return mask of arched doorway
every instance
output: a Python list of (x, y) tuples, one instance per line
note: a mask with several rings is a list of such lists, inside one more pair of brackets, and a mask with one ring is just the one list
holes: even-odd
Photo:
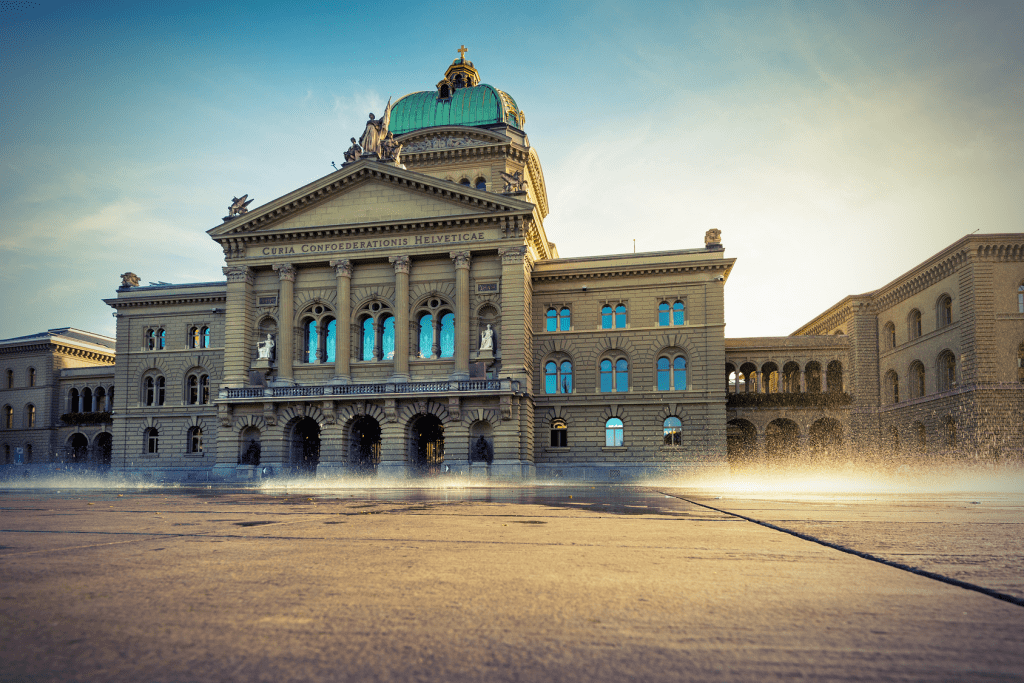
[(96, 437), (95, 446), (98, 457), (99, 465), (103, 468), (110, 468), (112, 459), (112, 435), (106, 432), (102, 432)]
[(241, 434), (241, 450), (238, 460), (238, 464), (242, 465), (257, 466), (260, 464), (262, 448), (261, 439), (261, 433), (259, 429), (255, 427), (247, 427)]
[(71, 463), (78, 464), (83, 464), (87, 462), (88, 458), (88, 440), (82, 433), (75, 433), (70, 439), (69, 444), (71, 452)]
[(815, 454), (821, 456), (835, 456), (842, 447), (844, 442), (844, 436), (842, 424), (838, 420), (831, 418), (821, 418), (812, 424), (809, 430), (808, 437), (810, 447)]
[(441, 422), (435, 415), (421, 415), (414, 420), (411, 425), (411, 464), (414, 471), (425, 475), (436, 474), (442, 471), (444, 456), (444, 430)]
[(368, 416), (361, 416), (352, 424), (349, 443), (349, 462), (356, 471), (367, 474), (376, 472), (381, 458), (381, 429), (377, 420)]
[(757, 436), (756, 427), (749, 421), (742, 419), (737, 419), (727, 422), (727, 455), (730, 465), (740, 465), (752, 462), (756, 458)]
[(769, 423), (765, 430), (765, 452), (769, 461), (782, 462), (790, 460), (795, 454), (799, 433), (799, 429), (794, 421), (783, 418), (779, 418)]
[(481, 462), (489, 465), (493, 459), (493, 429), (490, 423), (485, 420), (480, 420), (471, 424), (470, 435), (470, 462)]
[(319, 462), (320, 450), (320, 428), (317, 422), (310, 418), (306, 417), (297, 422), (293, 428), (292, 434), (291, 465), (293, 474), (300, 475), (313, 475)]

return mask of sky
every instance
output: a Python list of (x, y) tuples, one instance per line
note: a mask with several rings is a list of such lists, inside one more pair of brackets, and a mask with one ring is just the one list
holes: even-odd
[(144, 283), (222, 281), (223, 253), (205, 232), (220, 224), (232, 197), (248, 193), (254, 208), (333, 171), (370, 111), (380, 111), (388, 98), (433, 88), (464, 43), (483, 81), (510, 93), (527, 116), (526, 131), (542, 162), (549, 198), (546, 232), (563, 257), (632, 252), (701, 247), (706, 229), (721, 229), (727, 256), (738, 259), (726, 287), (726, 337), (787, 335), (844, 297), (877, 289), (968, 233), (1024, 232), (1024, 2), (530, 2), (83, 2), (3, 0), (0, 12), (0, 339), (68, 326), (114, 335), (112, 312), (100, 299), (113, 297), (122, 272), (135, 271)]

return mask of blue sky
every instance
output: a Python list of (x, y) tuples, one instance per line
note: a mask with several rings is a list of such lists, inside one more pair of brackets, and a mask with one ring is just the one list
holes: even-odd
[(486, 82), (510, 92), (527, 115), (526, 129), (544, 167), (551, 208), (545, 227), (563, 257), (617, 252), (638, 251), (699, 247), (708, 228), (721, 228), (728, 256), (739, 259), (726, 289), (726, 336), (785, 335), (846, 295), (876, 289), (968, 232), (1024, 232), (1024, 3), (922, 3), (465, 3), (41, 2), (0, 3), (0, 243), (1, 339), (67, 325), (112, 335), (113, 319), (100, 298), (113, 296), (121, 272), (136, 271), (145, 283), (221, 280), (222, 253), (204, 233), (219, 223), (232, 196), (248, 193), (257, 206), (330, 172), (370, 111), (379, 111), (388, 97), (434, 87), (462, 43)]

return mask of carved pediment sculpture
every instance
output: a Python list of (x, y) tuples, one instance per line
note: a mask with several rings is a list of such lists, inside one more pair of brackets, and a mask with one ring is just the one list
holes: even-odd
[(393, 133), (389, 132), (381, 143), (381, 156), (382, 160), (395, 163), (396, 165), (400, 165), (400, 156), (403, 149), (403, 145), (395, 140)]
[(488, 144), (486, 140), (466, 135), (460, 136), (451, 136), (437, 135), (411, 142), (404, 146), (405, 153), (412, 153), (438, 149), (465, 147)]
[(528, 184), (521, 171), (517, 171), (513, 174), (509, 174), (502, 171), (500, 175), (505, 184), (505, 193), (516, 193), (526, 191), (526, 185)]
[(140, 282), (140, 278), (135, 274), (131, 272), (127, 272), (120, 275), (121, 279), (121, 287), (124, 288), (139, 286)]

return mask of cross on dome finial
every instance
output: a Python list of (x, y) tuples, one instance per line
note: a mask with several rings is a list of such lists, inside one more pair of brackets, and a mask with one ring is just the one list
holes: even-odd
[(468, 52), (468, 51), (464, 44), (456, 51), (460, 53), (460, 58), (464, 60), (465, 58), (465, 53)]

